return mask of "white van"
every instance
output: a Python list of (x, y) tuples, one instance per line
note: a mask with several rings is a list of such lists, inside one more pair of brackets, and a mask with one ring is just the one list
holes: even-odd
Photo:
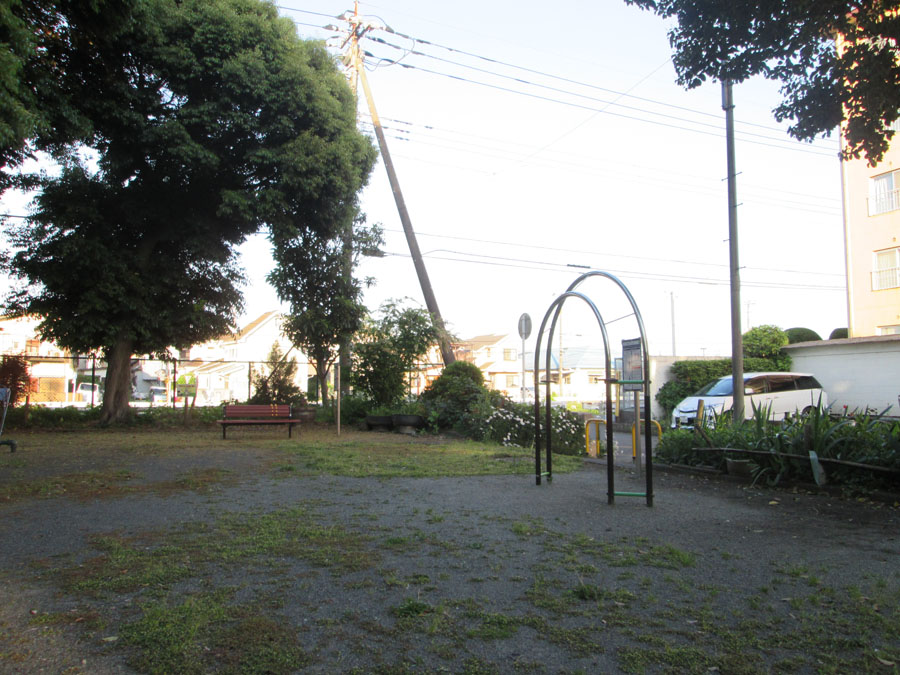
[(151, 403), (167, 403), (168, 401), (167, 389), (163, 386), (151, 386), (149, 389), (148, 397)]
[[(752, 419), (755, 407), (769, 410), (769, 420), (782, 420), (787, 415), (806, 412), (820, 404), (824, 408), (828, 406), (827, 395), (813, 375), (804, 373), (780, 372), (763, 372), (744, 374), (745, 395), (744, 400), (744, 415), (746, 419)], [(711, 383), (678, 404), (673, 413), (672, 427), (693, 427), (697, 416), (698, 401), (703, 400), (707, 423), (711, 423), (715, 416), (731, 410), (733, 405), (733, 378), (730, 374)]]

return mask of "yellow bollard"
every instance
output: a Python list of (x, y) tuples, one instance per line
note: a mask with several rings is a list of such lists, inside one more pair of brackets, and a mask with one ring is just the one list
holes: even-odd
[[(606, 420), (598, 418), (594, 418), (586, 421), (585, 426), (586, 452), (589, 456), (595, 458), (599, 456), (600, 438), (600, 424), (606, 424)], [(596, 426), (596, 443), (592, 449), (590, 441), (590, 428), (592, 424)]]
[[(633, 459), (636, 459), (637, 453), (636, 423), (633, 423), (631, 430), (632, 445), (633, 455), (632, 454)], [(658, 421), (654, 420), (650, 420), (652, 424), (656, 425), (658, 432), (658, 437), (662, 437), (662, 428)], [(643, 422), (646, 420), (639, 420), (639, 422)]]

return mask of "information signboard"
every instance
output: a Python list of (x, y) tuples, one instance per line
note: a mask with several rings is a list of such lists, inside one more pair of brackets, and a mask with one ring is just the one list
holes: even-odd
[(624, 391), (643, 391), (643, 362), (641, 344), (641, 338), (622, 340), (623, 357), (622, 358), (623, 364), (622, 381), (624, 381), (622, 387)]

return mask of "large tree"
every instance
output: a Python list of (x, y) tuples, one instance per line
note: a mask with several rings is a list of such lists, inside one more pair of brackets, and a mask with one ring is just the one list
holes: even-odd
[[(341, 344), (350, 340), (361, 327), (366, 310), (362, 302), (362, 288), (369, 281), (356, 278), (353, 274), (361, 255), (377, 255), (382, 240), (380, 227), (365, 227), (365, 218), (361, 214), (348, 220), (333, 236), (324, 236), (314, 232), (297, 230), (292, 237), (282, 236), (273, 243), (276, 266), (268, 278), (281, 300), (289, 304), (289, 311), (284, 320), (283, 330), (293, 344), (304, 351), (315, 368), (324, 400), (328, 401), (328, 376)], [(285, 227), (281, 234), (289, 234)]]
[(376, 155), (372, 143), (355, 129), (355, 99), (323, 45), (298, 39), (292, 22), (278, 17), (274, 5), (258, 0), (146, 0), (134, 4), (134, 16), (113, 36), (71, 53), (58, 86), (89, 127), (82, 144), (63, 154), (59, 170), (44, 177), (31, 219), (10, 233), (14, 251), (9, 270), (25, 282), (8, 301), (11, 309), (42, 315), (41, 334), (76, 353), (102, 349), (108, 364), (102, 419), (107, 422), (125, 417), (130, 393), (129, 360), (132, 353), (160, 353), (219, 335), (231, 326), (241, 304), (235, 248), (250, 233), (266, 226), (274, 238), (286, 229), (326, 236), (355, 209), (355, 196), (366, 180)]
[(788, 132), (800, 140), (811, 140), (820, 135), (829, 135), (844, 121), (845, 157), (865, 156), (872, 165), (881, 159), (894, 133), (888, 127), (900, 114), (900, 14), (896, 0), (753, 0), (745, 2), (730, 0), (625, 0), (678, 22), (669, 34), (679, 84), (695, 88), (708, 79), (740, 81), (755, 75), (782, 81), (783, 102), (773, 111), (777, 120), (793, 120)]

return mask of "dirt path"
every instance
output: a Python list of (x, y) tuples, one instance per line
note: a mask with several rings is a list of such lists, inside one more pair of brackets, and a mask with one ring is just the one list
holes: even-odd
[[(538, 487), (531, 476), (424, 479), (370, 479), (301, 475), (273, 451), (230, 448), (215, 452), (133, 457), (125, 462), (93, 457), (93, 470), (133, 471), (135, 489), (84, 500), (65, 495), (0, 503), (0, 671), (5, 672), (505, 672), (893, 672), (900, 661), (900, 511), (890, 506), (844, 501), (829, 496), (760, 489), (721, 479), (656, 470), (654, 508), (635, 497), (607, 506), (605, 466), (592, 464)], [(617, 468), (617, 489), (640, 491), (643, 484), (625, 467)], [(197, 482), (174, 482), (186, 472)]]

